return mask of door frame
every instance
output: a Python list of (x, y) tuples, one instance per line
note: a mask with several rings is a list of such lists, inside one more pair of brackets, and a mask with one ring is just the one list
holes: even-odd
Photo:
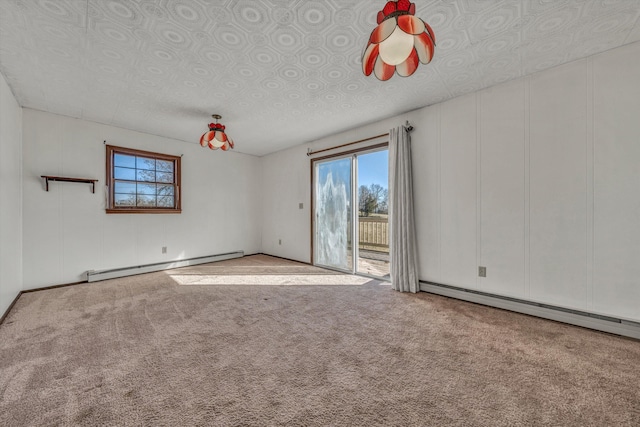
[[(388, 148), (389, 142), (385, 142), (371, 145), (368, 146), (310, 159), (310, 249), (310, 264), (315, 265), (314, 261), (315, 237), (315, 184), (314, 180), (315, 172), (315, 163), (321, 161), (339, 157), (352, 156), (359, 153), (379, 150), (377, 149)], [(357, 269), (357, 250), (358, 242), (352, 242), (352, 252), (353, 262), (351, 274), (355, 273)], [(357, 185), (357, 164), (356, 168), (352, 168), (352, 187), (351, 191), (353, 192), (353, 187)], [(352, 210), (357, 208), (357, 190), (352, 195)], [(357, 230), (357, 224), (353, 222), (352, 227)], [(357, 231), (354, 234), (357, 239)]]

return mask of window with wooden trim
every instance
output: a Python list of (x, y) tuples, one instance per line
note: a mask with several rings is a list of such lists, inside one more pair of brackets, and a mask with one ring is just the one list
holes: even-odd
[(107, 145), (106, 150), (106, 168), (108, 192), (107, 213), (181, 213), (180, 188), (181, 157)]

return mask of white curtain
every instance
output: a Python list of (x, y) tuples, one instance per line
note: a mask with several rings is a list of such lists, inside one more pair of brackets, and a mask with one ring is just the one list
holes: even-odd
[(389, 196), (389, 220), (391, 233), (390, 240), (390, 251), (391, 255), (390, 274), (393, 289), (403, 292), (411, 292), (415, 293), (419, 291), (419, 282), (417, 270), (417, 246), (415, 229), (412, 176), (410, 136), (404, 125), (390, 130), (389, 149), (389, 177), (390, 181)]

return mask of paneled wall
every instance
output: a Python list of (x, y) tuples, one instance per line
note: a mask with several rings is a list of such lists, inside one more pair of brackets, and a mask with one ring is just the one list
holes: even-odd
[[(422, 152), (440, 153), (439, 177), (435, 178), (422, 168), (414, 166), (416, 181), (432, 181), (417, 192), (421, 279), (633, 320), (640, 320), (640, 173), (640, 84), (640, 42), (627, 46), (510, 82), (409, 114), (416, 126), (413, 145), (426, 144), (432, 148), (414, 150), (414, 164), (432, 165), (433, 161)], [(432, 204), (440, 205), (438, 234), (433, 233), (433, 216), (421, 216), (421, 209)], [(477, 277), (478, 266), (487, 266), (487, 278)], [(429, 262), (429, 258), (440, 259), (441, 271)], [(439, 130), (423, 130), (422, 122)]]
[(6, 310), (22, 289), (22, 140), (22, 111), (5, 81), (4, 77), (0, 73), (0, 317), (4, 314)]
[[(261, 241), (263, 252), (289, 259), (305, 262), (309, 262), (310, 250), (310, 230), (308, 225), (310, 221), (310, 200), (309, 196), (310, 182), (310, 171), (305, 147), (295, 147), (282, 152), (277, 156), (267, 156), (262, 158), (263, 175), (262, 180), (262, 219), (261, 223), (262, 231)], [(286, 217), (286, 222), (281, 221)]]
[[(238, 153), (206, 150), (197, 144), (168, 139), (42, 112), (24, 109), (24, 165), (23, 169), (24, 195), (24, 289), (85, 280), (85, 271), (123, 267), (203, 256), (239, 250), (248, 254), (260, 252), (260, 211), (261, 201), (259, 185), (261, 167), (259, 158)], [(105, 149), (104, 140), (113, 145), (182, 156), (182, 214), (105, 214)], [(99, 179), (93, 195), (88, 184), (51, 182), (49, 192), (45, 192), (42, 174)], [(162, 246), (167, 246), (167, 254), (162, 253)]]
[[(501, 293), (510, 291), (522, 295), (526, 294), (528, 282), (525, 278), (525, 248), (528, 242), (528, 236), (525, 232), (525, 223), (528, 218), (528, 200), (526, 196), (528, 171), (527, 155), (528, 143), (525, 111), (526, 87), (523, 79), (483, 91), (476, 99), (477, 111), (476, 131), (477, 168), (476, 190), (478, 195), (478, 215), (477, 219), (478, 233), (477, 255), (479, 266), (490, 266), (488, 280), (478, 278), (478, 285), (483, 291)], [(478, 273), (474, 271), (476, 278)]]
[(592, 229), (590, 236), (588, 258), (592, 271), (593, 286), (587, 298), (595, 311), (616, 312), (640, 320), (640, 83), (640, 42), (627, 47), (614, 50), (594, 57), (588, 68), (593, 82), (590, 104), (589, 134), (593, 139), (593, 145), (587, 144), (587, 155), (593, 157), (592, 169), (588, 169), (589, 175), (589, 200), (593, 205)]
[[(267, 253), (282, 254), (264, 238), (272, 239), (265, 229), (291, 227), (291, 234), (309, 236), (309, 222), (300, 221), (288, 195), (296, 189), (296, 200), (302, 197), (295, 181), (308, 180), (308, 159), (304, 154), (307, 148), (319, 149), (374, 135), (410, 120), (414, 126), (412, 149), (420, 273), (420, 279), (627, 319), (640, 322), (640, 96), (640, 43), (636, 43), (386, 120), (264, 158), (263, 210), (273, 211), (272, 194), (289, 201), (263, 227), (263, 248)], [(299, 245), (293, 242), (287, 253), (296, 254), (296, 259), (309, 260), (308, 240)], [(274, 171), (284, 168), (292, 172), (286, 179), (274, 180)], [(478, 266), (487, 266), (487, 278), (478, 277)], [(309, 200), (309, 190), (302, 196)]]
[[(477, 199), (476, 177), (477, 173), (476, 130), (476, 120), (477, 112), (474, 96), (463, 96), (442, 105), (439, 123), (440, 133), (440, 231), (447, 231), (441, 235), (439, 248), (441, 263), (441, 276), (446, 277), (448, 281), (466, 287), (473, 288), (477, 286), (476, 275), (476, 265), (477, 249), (475, 244), (471, 244), (476, 238)], [(418, 170), (421, 161), (415, 161)]]
[(529, 117), (531, 123), (529, 132), (530, 142), (529, 161), (530, 167), (529, 196), (530, 282), (530, 297), (535, 300), (543, 300), (557, 304), (586, 308), (586, 303), (587, 199), (587, 165), (586, 158), (587, 146), (586, 131), (587, 127), (586, 60), (559, 67), (534, 76), (528, 80), (530, 87)]

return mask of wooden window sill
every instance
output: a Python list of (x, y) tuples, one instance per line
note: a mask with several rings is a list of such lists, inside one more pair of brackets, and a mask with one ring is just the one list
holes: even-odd
[(182, 211), (177, 209), (144, 209), (133, 208), (129, 209), (107, 209), (105, 210), (107, 214), (181, 214)]

